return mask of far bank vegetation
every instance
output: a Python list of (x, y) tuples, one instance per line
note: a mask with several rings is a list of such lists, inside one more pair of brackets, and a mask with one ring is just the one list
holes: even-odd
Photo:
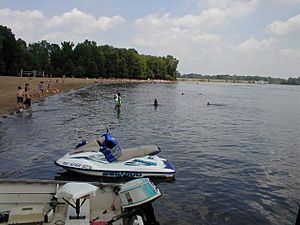
[(269, 84), (283, 84), (296, 85), (300, 85), (300, 77), (296, 78), (291, 78), (291, 77), (287, 79), (277, 78), (258, 76), (247, 76), (227, 75), (204, 75), (191, 73), (189, 74), (180, 75), (178, 74), (177, 76), (178, 80), (190, 80), (202, 82), (216, 82), (237, 83), (248, 83)]

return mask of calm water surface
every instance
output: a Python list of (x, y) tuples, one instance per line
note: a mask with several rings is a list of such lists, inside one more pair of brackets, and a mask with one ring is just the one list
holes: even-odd
[[(142, 84), (94, 85), (70, 92), (49, 97), (40, 102), (33, 104), (34, 111), (32, 115), (12, 115), (0, 119), (0, 178), (73, 179), (82, 180), (84, 176), (71, 174), (54, 165), (53, 161), (60, 157), (72, 148), (83, 138), (92, 139), (109, 128), (111, 133), (116, 137), (123, 148), (154, 143), (162, 148), (160, 156), (169, 159), (177, 169), (176, 181), (157, 183), (164, 195), (154, 205), (157, 218), (161, 224), (226, 224), (230, 225), (243, 224), (281, 225), (294, 223), (300, 198), (300, 168), (299, 157), (300, 135), (300, 86), (292, 86), (184, 83), (176, 84)], [(113, 96), (118, 90), (122, 93), (123, 105), (119, 112), (114, 109)], [(155, 109), (153, 105), (154, 98), (158, 98), (159, 106)], [(207, 106), (208, 100), (212, 105)]]

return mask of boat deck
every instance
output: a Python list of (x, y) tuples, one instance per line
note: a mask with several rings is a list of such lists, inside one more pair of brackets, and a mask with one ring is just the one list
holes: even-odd
[[(75, 209), (63, 199), (61, 198), (56, 199), (54, 196), (64, 183), (56, 182), (45, 183), (27, 182), (6, 182), (0, 181), (0, 214), (8, 211), (10, 212), (8, 222), (0, 221), (0, 225), (13, 224), (49, 224), (58, 225), (63, 224), (68, 225), (81, 225), (90, 224), (90, 221), (98, 220), (103, 221), (107, 221), (121, 214), (120, 197), (115, 193), (114, 188), (117, 186), (109, 185), (105, 186), (101, 184), (95, 194), (80, 200), (80, 216), (85, 217), (86, 218), (73, 218), (77, 216)], [(122, 224), (122, 220), (113, 223), (117, 225)], [(74, 206), (76, 202), (70, 201)]]

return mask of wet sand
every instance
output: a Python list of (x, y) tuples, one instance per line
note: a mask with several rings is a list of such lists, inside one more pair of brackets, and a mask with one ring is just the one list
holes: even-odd
[[(42, 98), (55, 94), (63, 92), (74, 89), (80, 88), (84, 86), (89, 85), (100, 83), (106, 84), (113, 83), (137, 83), (148, 82), (150, 81), (140, 80), (114, 79), (97, 79), (75, 78), (60, 78), (26, 77), (0, 76), (0, 116), (5, 116), (3, 115), (9, 114), (18, 110), (18, 106), (16, 98), (17, 91), (17, 87), (20, 86), (24, 89), (25, 83), (28, 83), (30, 88), (33, 95), (32, 102), (38, 101)], [(49, 83), (50, 83), (50, 88), (48, 92), (44, 92), (44, 94), (40, 97), (38, 84), (39, 85), (40, 81), (43, 81), (45, 86), (46, 91)], [(156, 82), (162, 82), (160, 81), (153, 81)]]

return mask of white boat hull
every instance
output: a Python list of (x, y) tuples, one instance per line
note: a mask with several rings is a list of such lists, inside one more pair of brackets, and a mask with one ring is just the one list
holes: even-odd
[(136, 178), (145, 177), (163, 177), (170, 178), (174, 177), (175, 172), (175, 168), (165, 159), (159, 157), (155, 155), (153, 156), (146, 156), (132, 159), (124, 161), (117, 161), (109, 163), (103, 156), (103, 154), (99, 152), (98, 153), (92, 152), (87, 152), (83, 153), (75, 154), (73, 155), (68, 153), (61, 158), (55, 161), (55, 164), (64, 168), (71, 171), (79, 173), (93, 176), (110, 177), (132, 177)]
[[(115, 225), (123, 225), (123, 219), (119, 219), (126, 213), (127, 207), (131, 207), (132, 201), (138, 203), (137, 207), (143, 207), (151, 205), (152, 200), (153, 201), (162, 195), (148, 178), (134, 180), (130, 183), (121, 184), (99, 183), (70, 182), (68, 183), (61, 181), (19, 180), (0, 180), (0, 224), (58, 224), (73, 225), (77, 224), (84, 225), (94, 224), (89, 221), (113, 221)], [(135, 221), (134, 224), (143, 225), (142, 215), (136, 214), (133, 218), (131, 213), (130, 217)], [(74, 206), (78, 199), (80, 208), (79, 215), (75, 209)], [(131, 196), (130, 202), (126, 202), (127, 196)], [(143, 198), (135, 198), (138, 196), (143, 196)], [(91, 192), (89, 193), (89, 188), (91, 188)], [(133, 192), (141, 194), (134, 194)]]

